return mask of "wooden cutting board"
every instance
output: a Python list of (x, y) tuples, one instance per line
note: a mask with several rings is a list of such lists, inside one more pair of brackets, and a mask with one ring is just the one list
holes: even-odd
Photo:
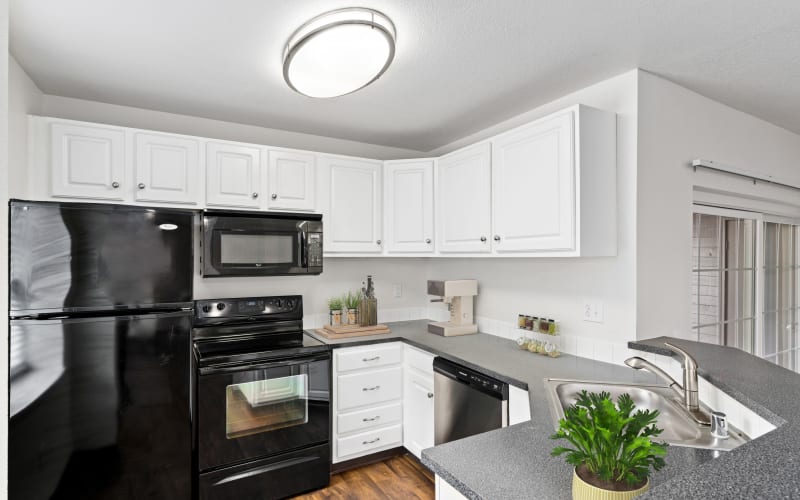
[(319, 334), (329, 339), (338, 339), (392, 333), (388, 326), (381, 324), (377, 325), (367, 326), (363, 327), (354, 325), (338, 326), (334, 327), (330, 325), (325, 325), (323, 328), (314, 330)]

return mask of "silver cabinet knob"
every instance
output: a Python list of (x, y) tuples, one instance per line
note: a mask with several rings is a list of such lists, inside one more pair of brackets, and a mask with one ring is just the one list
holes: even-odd
[(376, 239), (376, 244), (379, 245), (381, 245), (382, 241), (383, 240), (378, 239), (377, 241)]
[(480, 241), (482, 242), (486, 242), (487, 240), (488, 239), (484, 236), (482, 236), (481, 238), (480, 236)]
[(252, 198), (258, 198), (258, 194), (259, 193), (256, 192), (252, 193)]
[(120, 183), (115, 181), (111, 183), (112, 188), (116, 189), (120, 187)]
[(428, 244), (429, 244), (433, 241), (429, 238), (428, 238), (424, 241)]
[(433, 398), (434, 396), (434, 394), (430, 392), (428, 392), (427, 395), (428, 398)]
[(278, 196), (277, 194), (273, 193), (271, 196), (272, 201), (273, 200), (276, 200)]
[(138, 187), (140, 190), (142, 189), (146, 189), (144, 188), (146, 187), (144, 183), (140, 183), (139, 182)]
[(493, 239), (494, 239), (494, 241), (498, 242), (502, 239), (501, 238), (499, 235), (495, 235)]

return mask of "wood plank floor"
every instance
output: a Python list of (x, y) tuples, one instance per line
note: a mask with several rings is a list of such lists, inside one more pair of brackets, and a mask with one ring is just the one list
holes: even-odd
[(298, 500), (349, 499), (357, 500), (370, 499), (412, 499), (429, 500), (435, 498), (434, 475), (410, 454), (391, 458), (384, 461), (339, 473), (331, 477), (331, 483), (327, 488), (294, 498)]

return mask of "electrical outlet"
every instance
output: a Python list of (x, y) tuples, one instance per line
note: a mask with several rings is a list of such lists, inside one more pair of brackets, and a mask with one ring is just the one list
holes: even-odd
[(393, 296), (394, 298), (398, 298), (402, 297), (402, 284), (396, 283), (397, 284), (393, 284)]
[(604, 322), (604, 310), (602, 301), (594, 299), (585, 299), (583, 309), (583, 320), (591, 322), (602, 323)]

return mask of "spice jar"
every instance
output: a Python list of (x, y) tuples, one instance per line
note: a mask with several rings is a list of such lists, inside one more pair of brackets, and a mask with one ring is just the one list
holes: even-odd
[(533, 330), (533, 317), (529, 316), (526, 316), (525, 319), (525, 329), (529, 330)]
[(518, 314), (518, 328), (521, 329), (525, 329), (526, 327), (526, 316), (522, 314)]

